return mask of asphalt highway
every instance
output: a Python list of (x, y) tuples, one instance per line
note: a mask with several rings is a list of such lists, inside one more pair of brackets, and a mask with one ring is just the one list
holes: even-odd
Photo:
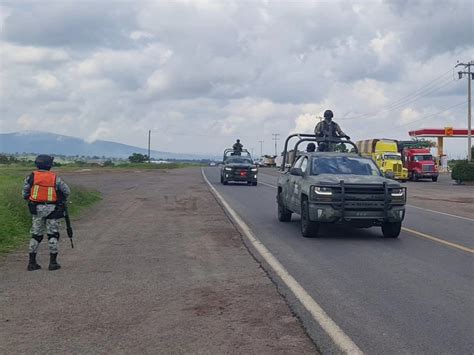
[[(354, 343), (364, 352), (369, 354), (406, 353), (427, 353), (470, 354), (474, 353), (474, 219), (438, 213), (414, 207), (408, 207), (403, 231), (398, 239), (384, 239), (379, 228), (357, 229), (341, 226), (330, 226), (322, 229), (322, 234), (319, 238), (305, 239), (300, 234), (299, 216), (294, 214), (290, 223), (284, 223), (277, 221), (276, 206), (276, 175), (259, 172), (259, 186), (250, 186), (239, 184), (220, 185), (219, 180), (220, 168), (204, 168), (205, 175), (225, 200), (239, 215), (263, 244)], [(329, 339), (294, 297), (286, 298), (323, 353), (335, 351)], [(284, 295), (289, 294), (280, 280), (273, 276), (274, 281)]]

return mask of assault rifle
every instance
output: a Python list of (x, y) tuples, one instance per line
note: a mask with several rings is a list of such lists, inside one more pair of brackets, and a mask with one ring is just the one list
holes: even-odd
[(67, 234), (70, 240), (71, 246), (71, 248), (74, 248), (73, 237), (73, 232), (70, 220), (67, 206), (67, 202), (65, 202), (64, 205), (64, 217), (66, 222), (66, 226)]

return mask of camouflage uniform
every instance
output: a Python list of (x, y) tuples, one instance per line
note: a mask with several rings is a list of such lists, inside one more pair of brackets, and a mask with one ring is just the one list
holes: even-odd
[(243, 146), (238, 140), (235, 144), (234, 142), (233, 148), (234, 152), (233, 155), (235, 155), (240, 156), (243, 148)]
[[(56, 206), (55, 204), (38, 203), (36, 206), (36, 214), (32, 214), (32, 226), (30, 232), (32, 236), (29, 245), (29, 253), (36, 253), (43, 238), (44, 232), (46, 232), (48, 239), (48, 245), (50, 254), (57, 254), (58, 252), (59, 230), (60, 224), (58, 219), (47, 219), (47, 216), (51, 214), (55, 210)], [(67, 200), (67, 199), (70, 194), (70, 189), (66, 183), (58, 176), (56, 178), (56, 189), (63, 197), (63, 201)], [(27, 176), (25, 179), (23, 189), (23, 198), (28, 201), (31, 190), (31, 176)]]
[(336, 122), (332, 121), (329, 122), (325, 120), (323, 120), (317, 124), (314, 131), (316, 136), (319, 137), (346, 137), (347, 135), (342, 131), (340, 127)]
[(233, 145), (233, 150), (236, 151), (242, 151), (243, 145), (240, 143), (238, 142)]

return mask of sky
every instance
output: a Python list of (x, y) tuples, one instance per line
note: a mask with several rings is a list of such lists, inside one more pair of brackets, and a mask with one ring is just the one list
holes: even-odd
[[(279, 134), (278, 151), (287, 135), (294, 132), (311, 133), (326, 108), (334, 111), (334, 119), (353, 140), (379, 138), (409, 139), (408, 131), (428, 127), (467, 127), (467, 78), (458, 79), (456, 63), (474, 60), (474, 3), (470, 1), (422, 1), (404, 0), (382, 1), (256, 1), (229, 0), (213, 1), (15, 1), (1, 0), (0, 5), (0, 133), (37, 130), (79, 137), (91, 141), (99, 139), (146, 147), (148, 130), (152, 130), (152, 150), (219, 154), (239, 137), (246, 148), (266, 154), (274, 153), (273, 133)], [(467, 139), (451, 139), (445, 141), (446, 152), (453, 158), (466, 157)]]

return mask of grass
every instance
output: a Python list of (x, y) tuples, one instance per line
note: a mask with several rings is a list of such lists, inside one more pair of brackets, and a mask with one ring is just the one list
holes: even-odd
[[(23, 200), (21, 194), (24, 178), (34, 169), (33, 165), (21, 163), (20, 164), (0, 165), (0, 254), (16, 249), (22, 245), (24, 245), (29, 238), (29, 231), (31, 224), (31, 217), (28, 211), (27, 202)], [(169, 163), (165, 164), (131, 163), (118, 164), (118, 165), (103, 167), (91, 164), (69, 164), (54, 168), (54, 171), (61, 175), (61, 172), (69, 172), (86, 168), (99, 171), (110, 171), (124, 169), (174, 169), (190, 167), (202, 166), (202, 164), (190, 163)], [(71, 216), (76, 216), (83, 210), (97, 202), (102, 198), (99, 192), (86, 189), (80, 186), (70, 185), (72, 191), (68, 207)]]
[[(0, 167), (0, 253), (4, 253), (15, 249), (24, 244), (29, 238), (29, 229), (31, 225), (31, 216), (28, 211), (27, 204), (22, 198), (21, 193), (25, 176), (29, 174), (32, 169), (28, 167), (19, 167), (9, 166), (9, 167)], [(99, 192), (86, 189), (80, 186), (71, 185), (71, 193), (69, 209), (71, 216), (75, 216), (83, 210), (97, 202), (102, 198)]]

